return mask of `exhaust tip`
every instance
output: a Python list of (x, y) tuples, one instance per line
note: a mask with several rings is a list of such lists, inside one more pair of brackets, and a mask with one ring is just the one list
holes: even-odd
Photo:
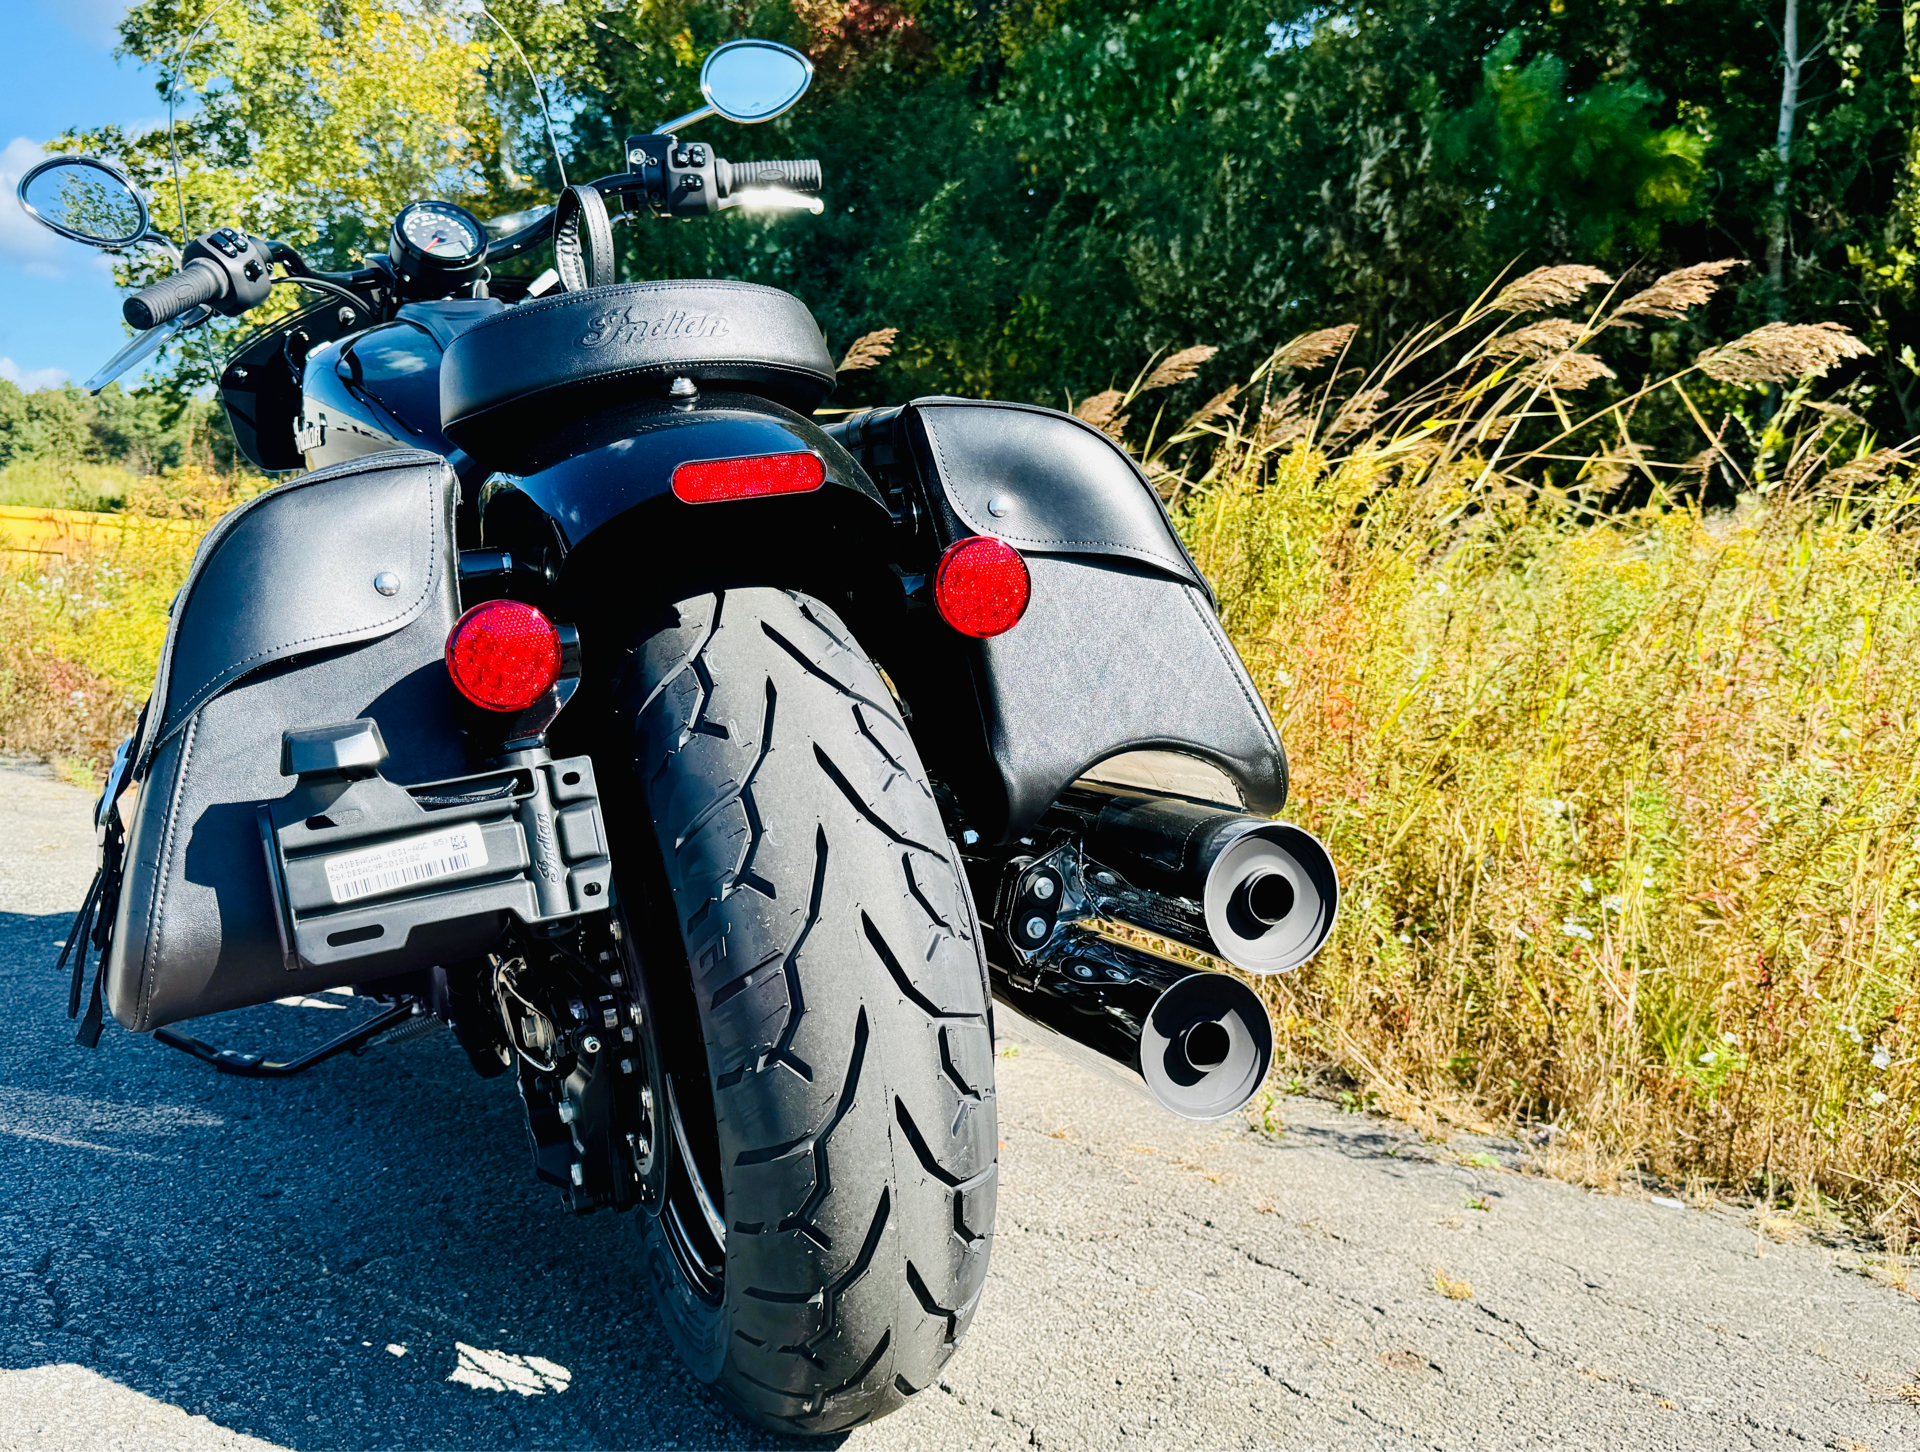
[(1223, 973), (1194, 973), (1163, 992), (1143, 1025), (1139, 1047), (1141, 1075), (1155, 1100), (1173, 1113), (1195, 1120), (1218, 1119), (1244, 1106), (1260, 1088), (1272, 1064), (1273, 1032), (1264, 1004), (1249, 986)]
[(1261, 930), (1278, 925), (1291, 913), (1296, 903), (1297, 895), (1291, 881), (1281, 873), (1262, 869), (1256, 871), (1242, 882), (1234, 897), (1235, 907), (1243, 911), (1251, 923), (1261, 924)]
[(1205, 918), (1218, 953), (1239, 968), (1252, 973), (1285, 972), (1302, 965), (1317, 952), (1331, 932), (1338, 906), (1339, 884), (1330, 854), (1314, 835), (1289, 823), (1265, 822), (1241, 834), (1219, 854), (1208, 873), (1204, 904)]

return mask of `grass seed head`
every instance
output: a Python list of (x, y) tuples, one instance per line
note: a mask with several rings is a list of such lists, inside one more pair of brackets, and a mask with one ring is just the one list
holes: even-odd
[(1082, 400), (1074, 410), (1075, 416), (1097, 428), (1116, 434), (1125, 427), (1126, 417), (1115, 418), (1117, 410), (1125, 402), (1125, 395), (1118, 390), (1108, 389)]
[(1510, 333), (1498, 334), (1487, 341), (1484, 351), (1491, 356), (1536, 359), (1566, 352), (1574, 348), (1586, 334), (1581, 323), (1561, 318), (1547, 318), (1522, 327)]
[(1619, 322), (1636, 317), (1675, 321), (1684, 316), (1688, 310), (1709, 300), (1719, 287), (1718, 278), (1726, 272), (1744, 264), (1737, 259), (1725, 259), (1688, 266), (1666, 273), (1645, 289), (1633, 295), (1614, 309), (1612, 321)]
[(1190, 380), (1196, 376), (1200, 367), (1218, 352), (1217, 348), (1207, 345), (1198, 345), (1183, 349), (1168, 356), (1155, 368), (1141, 387), (1142, 392), (1157, 390)]
[(1525, 370), (1522, 376), (1530, 383), (1566, 391), (1578, 390), (1604, 378), (1613, 378), (1617, 376), (1609, 366), (1591, 354), (1574, 351), (1542, 359)]
[(899, 333), (899, 328), (889, 327), (869, 332), (856, 339), (838, 365), (837, 372), (842, 374), (872, 369), (891, 354), (893, 344)]
[(1872, 351), (1841, 324), (1829, 322), (1802, 324), (1771, 322), (1729, 343), (1702, 354), (1696, 365), (1716, 381), (1749, 384), (1786, 384), (1821, 375), (1843, 360), (1867, 355)]
[(1273, 368), (1277, 371), (1284, 370), (1305, 371), (1318, 367), (1342, 354), (1357, 329), (1357, 325), (1345, 324), (1299, 335), (1282, 346), (1273, 356)]
[(1609, 275), (1591, 266), (1572, 264), (1537, 268), (1504, 287), (1490, 305), (1493, 310), (1517, 313), (1540, 311), (1566, 305), (1577, 300), (1593, 287), (1610, 285), (1613, 280)]

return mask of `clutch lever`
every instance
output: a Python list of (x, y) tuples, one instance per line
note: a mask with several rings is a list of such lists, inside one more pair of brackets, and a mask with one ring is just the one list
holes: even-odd
[(141, 332), (106, 363), (81, 386), (90, 394), (98, 394), (107, 386), (181, 333), (200, 324), (212, 315), (212, 309), (204, 304), (163, 325)]

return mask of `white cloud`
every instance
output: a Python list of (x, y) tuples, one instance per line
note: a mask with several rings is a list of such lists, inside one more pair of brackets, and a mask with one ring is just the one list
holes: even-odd
[(29, 392), (37, 390), (57, 387), (69, 380), (71, 375), (63, 369), (52, 367), (24, 371), (11, 357), (0, 356), (0, 378), (12, 383)]

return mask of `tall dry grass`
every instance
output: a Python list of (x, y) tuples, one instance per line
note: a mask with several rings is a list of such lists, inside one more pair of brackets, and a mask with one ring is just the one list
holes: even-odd
[[(1611, 329), (1676, 318), (1708, 298), (1724, 268), (1709, 264), (1625, 296), (1591, 268), (1541, 269), (1405, 341), (1372, 370), (1347, 369), (1350, 328), (1306, 334), (1174, 428), (1150, 405), (1205, 364), (1212, 350), (1184, 349), (1078, 409), (1137, 449), (1221, 598), (1225, 623), (1280, 723), (1295, 766), (1293, 816), (1326, 837), (1342, 867), (1346, 910), (1329, 948), (1298, 974), (1263, 981), (1293, 1064), (1338, 1066), (1402, 1114), (1549, 1125), (1563, 1165), (1599, 1177), (1621, 1166), (1848, 1208), (1898, 1241), (1920, 1218), (1920, 526), (1902, 451), (1879, 448), (1814, 382), (1860, 345), (1832, 327), (1773, 325), (1638, 387), (1618, 383), (1592, 346)], [(50, 756), (104, 760), (144, 697), (192, 539), (134, 527), (116, 552), (0, 572), (0, 745)], [(192, 470), (138, 487), (128, 505), (137, 516), (213, 518), (253, 486)], [(1696, 421), (1697, 447), (1663, 452), (1635, 438), (1637, 412), (1656, 400)], [(1707, 399), (1773, 386), (1775, 406), (1740, 419)], [(1738, 508), (1714, 513), (1699, 504), (1708, 477), (1739, 491)], [(1649, 502), (1628, 512), (1596, 507), (1632, 486)], [(1600, 381), (1611, 391), (1584, 412), (1578, 400)]]
[(161, 520), (211, 521), (259, 488), (259, 482), (190, 466), (168, 475), (132, 480), (126, 490), (126, 521), (114, 546), (68, 555), (0, 555), (0, 748), (62, 762), (76, 778), (97, 774), (130, 730), (152, 683), (172, 599), (185, 579), (199, 535), (161, 526)]
[[(1901, 1240), (1920, 1218), (1920, 524), (1900, 450), (1878, 450), (1847, 413), (1812, 401), (1812, 380), (1860, 347), (1839, 329), (1773, 326), (1582, 413), (1578, 394), (1611, 371), (1587, 349), (1606, 328), (1682, 312), (1710, 294), (1718, 269), (1688, 269), (1629, 299), (1612, 292), (1574, 317), (1543, 316), (1609, 284), (1589, 269), (1535, 272), (1404, 344), (1375, 369), (1302, 382), (1344, 355), (1347, 329), (1299, 338), (1176, 430), (1138, 445), (1221, 600), (1225, 623), (1279, 722), (1295, 768), (1291, 814), (1329, 841), (1347, 894), (1337, 934), (1313, 964), (1265, 984), (1294, 1062), (1338, 1065), (1401, 1112), (1552, 1125), (1558, 1153), (1596, 1173), (1633, 1164), (1665, 1176), (1841, 1204)], [(1698, 405), (1705, 388), (1770, 384), (1783, 392), (1740, 463)], [(1695, 412), (1701, 452), (1664, 460), (1634, 441), (1633, 411), (1662, 389)], [(1699, 484), (1710, 466), (1738, 480), (1738, 508), (1703, 512)], [(1588, 500), (1634, 474), (1647, 505), (1603, 515)], [(1109, 419), (1138, 406), (1145, 381), (1101, 403)]]

